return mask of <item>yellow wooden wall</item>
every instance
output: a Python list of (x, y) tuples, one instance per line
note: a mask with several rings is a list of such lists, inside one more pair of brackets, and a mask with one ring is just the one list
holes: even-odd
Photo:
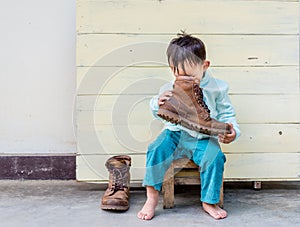
[(161, 122), (152, 118), (149, 108), (149, 99), (158, 92), (160, 86), (173, 77), (166, 64), (165, 52), (168, 42), (182, 29), (199, 37), (206, 43), (208, 56), (212, 64), (211, 70), (215, 77), (226, 80), (230, 85), (230, 96), (237, 113), (237, 118), (243, 134), (236, 143), (222, 147), (227, 157), (225, 180), (300, 180), (300, 119), (299, 44), (299, 1), (278, 0), (256, 1), (167, 0), (163, 1), (151, 0), (118, 0), (114, 1), (96, 0), (77, 0), (77, 84), (76, 123), (78, 148), (77, 167), (77, 179), (81, 181), (105, 181), (108, 175), (104, 165), (108, 157), (118, 154), (129, 154), (133, 159), (131, 171), (133, 182), (140, 182), (144, 175), (145, 155), (149, 143), (155, 139), (162, 127)]

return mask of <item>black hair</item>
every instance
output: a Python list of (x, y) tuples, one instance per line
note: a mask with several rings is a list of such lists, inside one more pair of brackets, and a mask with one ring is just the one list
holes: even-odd
[(200, 39), (193, 36), (189, 34), (185, 33), (185, 31), (180, 31), (182, 32), (177, 34), (177, 38), (172, 39), (167, 49), (167, 55), (169, 66), (171, 62), (174, 67), (174, 70), (178, 71), (179, 64), (185, 73), (184, 63), (187, 62), (192, 65), (202, 63), (206, 58), (206, 50), (205, 45)]

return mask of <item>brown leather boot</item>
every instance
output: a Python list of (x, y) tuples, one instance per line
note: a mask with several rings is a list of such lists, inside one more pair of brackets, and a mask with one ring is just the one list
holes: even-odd
[(101, 205), (101, 209), (108, 210), (114, 210), (125, 211), (129, 209), (129, 194), (130, 174), (129, 170), (131, 165), (131, 159), (129, 156), (121, 155), (119, 156), (114, 156), (108, 159), (105, 165), (109, 172), (109, 180), (108, 187), (104, 194), (102, 198)]
[(169, 100), (165, 101), (164, 105), (160, 106), (157, 115), (162, 118), (170, 122), (175, 124), (179, 124), (189, 129), (202, 133), (210, 135), (216, 135), (221, 134), (230, 133), (230, 127), (227, 123), (222, 123), (210, 117), (210, 111), (207, 106), (203, 100), (203, 95), (202, 90), (199, 85), (192, 80), (187, 80), (181, 76), (177, 76), (173, 86), (172, 95)]

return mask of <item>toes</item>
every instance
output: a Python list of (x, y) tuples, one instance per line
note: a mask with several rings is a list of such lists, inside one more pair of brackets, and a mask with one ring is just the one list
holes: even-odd
[(217, 216), (216, 214), (217, 219), (222, 219), (223, 218), (223, 214), (221, 212), (217, 212)]
[(151, 213), (149, 214), (146, 213), (144, 216), (144, 219), (142, 220), (151, 220), (152, 219), (154, 215), (151, 215)]
[(223, 212), (222, 217), (222, 218), (226, 218), (227, 217), (227, 213), (225, 212)]
[(222, 210), (217, 212), (219, 217), (221, 217), (218, 219), (223, 219), (227, 217), (227, 215), (226, 211)]
[(219, 207), (220, 210), (218, 212), (219, 214), (222, 219), (226, 217), (227, 217), (227, 212), (224, 210), (220, 208)]
[(206, 205), (206, 204), (203, 206), (204, 210), (205, 211), (211, 216), (216, 219), (223, 219), (227, 217), (227, 212), (219, 207), (215, 205)]
[(220, 213), (221, 212), (217, 212), (211, 211), (213, 212), (209, 213), (212, 217), (218, 220), (218, 219), (222, 219), (222, 217)]
[(143, 212), (139, 212), (137, 216), (138, 216), (139, 219), (146, 220), (151, 220), (152, 219), (151, 215), (147, 215), (149, 214)]
[(138, 218), (143, 220), (145, 215), (143, 212), (139, 212), (137, 216), (138, 216)]

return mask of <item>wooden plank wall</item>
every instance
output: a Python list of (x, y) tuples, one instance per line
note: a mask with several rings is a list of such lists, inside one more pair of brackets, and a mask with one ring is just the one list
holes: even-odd
[(156, 138), (162, 128), (162, 123), (158, 120), (153, 119), (149, 109), (149, 99), (158, 92), (160, 86), (171, 79), (172, 75), (167, 66), (165, 54), (167, 43), (182, 29), (199, 37), (206, 43), (209, 58), (212, 64), (211, 71), (215, 77), (226, 80), (230, 85), (230, 97), (236, 109), (238, 121), (243, 134), (236, 143), (222, 147), (227, 157), (225, 180), (299, 180), (300, 172), (300, 124), (299, 39), (299, 1), (278, 0), (256, 1), (164, 0), (118, 0), (114, 1), (98, 0), (77, 0), (77, 87), (76, 122), (78, 147), (77, 166), (77, 179), (81, 181), (106, 181), (108, 175), (104, 164), (108, 157), (118, 154), (129, 154), (133, 159), (131, 171), (133, 182), (141, 182), (144, 174), (145, 156), (148, 144)]

